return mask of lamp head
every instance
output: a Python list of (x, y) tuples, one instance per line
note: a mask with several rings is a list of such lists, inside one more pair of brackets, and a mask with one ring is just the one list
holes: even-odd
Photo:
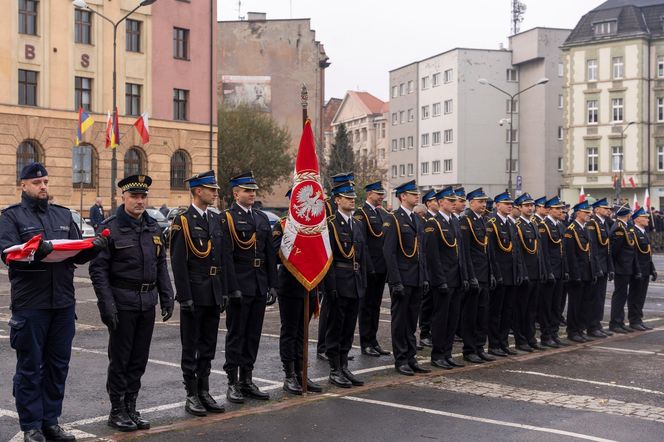
[(543, 77), (538, 80), (536, 84), (538, 85), (542, 85), (548, 83), (549, 81), (549, 79), (545, 77)]
[(86, 0), (73, 0), (72, 4), (77, 8), (86, 9), (89, 7), (85, 1)]
[(158, 0), (143, 0), (142, 2), (141, 0), (140, 6), (148, 6), (153, 4)]
[(481, 78), (477, 80), (478, 82), (479, 83), (483, 85), (488, 85), (489, 83), (489, 81), (488, 80), (484, 78)]

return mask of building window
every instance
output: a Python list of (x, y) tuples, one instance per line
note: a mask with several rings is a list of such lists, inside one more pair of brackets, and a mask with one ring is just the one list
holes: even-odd
[(436, 117), (441, 115), (441, 104), (439, 101), (438, 103), (434, 103), (432, 106), (432, 111), (433, 117)]
[(446, 100), (445, 99), (443, 108), (444, 110), (444, 114), (451, 114), (453, 111), (453, 100), (451, 99), (450, 100)]
[(408, 176), (413, 176), (414, 174), (414, 167), (413, 163), (409, 163), (407, 166)]
[(84, 188), (95, 188), (95, 173), (94, 173), (96, 165), (94, 148), (90, 145), (83, 144), (78, 146), (74, 146), (72, 152), (72, 185), (75, 187), (80, 187), (82, 182)]
[(598, 147), (592, 147), (587, 149), (587, 172), (594, 173), (598, 172), (599, 161), (598, 160)]
[(507, 99), (506, 102), (506, 113), (510, 114), (510, 106), (511, 108), (511, 112), (514, 113), (518, 113), (519, 111), (519, 101), (517, 100)]
[(615, 122), (622, 122), (623, 120), (623, 115), (624, 103), (623, 98), (615, 98), (613, 99), (612, 100), (612, 121)]
[(432, 133), (432, 145), (440, 145), (441, 141), (441, 132), (439, 131), (437, 131)]
[(518, 82), (519, 78), (518, 77), (518, 71), (519, 70), (510, 68), (506, 70), (506, 80), (509, 82)]
[(399, 87), (399, 95), (402, 96), (406, 95), (406, 85), (405, 83), (401, 83)]
[(144, 162), (145, 162), (145, 156), (139, 148), (135, 147), (131, 147), (126, 151), (124, 158), (124, 172), (125, 176), (137, 175), (144, 174), (146, 170)]
[(409, 149), (413, 149), (414, 147), (414, 138), (413, 136), (409, 136), (408, 138), (407, 136), (407, 148)]
[(440, 73), (436, 73), (432, 75), (432, 87), (436, 87), (440, 85), (441, 75)]
[(19, 34), (37, 35), (37, 23), (39, 0), (19, 0)]
[(405, 166), (406, 165), (403, 164), (399, 165), (399, 176), (405, 176)]
[(441, 170), (441, 164), (440, 160), (434, 160), (432, 163), (432, 173), (435, 174), (439, 174)]
[(421, 174), (424, 175), (428, 175), (429, 173), (429, 162), (422, 162), (421, 165)]
[(597, 124), (598, 122), (598, 112), (599, 108), (597, 100), (588, 100), (587, 103), (587, 123), (590, 124)]
[(395, 111), (393, 114), (392, 112), (392, 125), (396, 125), (398, 122), (398, 115)]
[(126, 24), (126, 51), (131, 52), (141, 52), (141, 28), (142, 22), (137, 20), (127, 19)]
[(593, 24), (593, 30), (595, 35), (599, 36), (604, 35), (614, 34), (617, 30), (617, 20), (612, 20), (610, 21), (601, 22)]
[(559, 62), (558, 65), (558, 77), (563, 77), (564, 73), (564, 66), (563, 62)]
[(414, 81), (410, 80), (409, 82), (408, 80), (408, 92), (409, 94), (414, 92)]
[(426, 77), (422, 77), (421, 80), (421, 90), (425, 90), (429, 88), (429, 78), (428, 76)]
[(660, 122), (664, 122), (664, 97), (657, 97), (657, 105), (656, 103), (657, 109), (657, 121)]
[[(518, 171), (518, 160), (516, 159), (512, 159), (511, 164), (511, 172), (514, 173)], [(508, 173), (510, 172), (510, 160), (508, 159), (506, 159), (506, 166), (505, 170), (507, 174)]]
[(589, 60), (587, 60), (587, 81), (597, 81), (598, 77), (598, 69), (597, 60), (593, 59)]
[(562, 126), (558, 126), (558, 133), (557, 131), (558, 136), (558, 140), (563, 140), (564, 134), (564, 130)]
[(184, 180), (188, 178), (190, 174), (190, 159), (188, 154), (183, 150), (178, 150), (171, 156), (170, 171), (170, 185), (171, 189), (180, 190), (186, 190), (186, 185)]
[(189, 59), (189, 52), (188, 48), (189, 40), (189, 30), (180, 28), (173, 28), (173, 58), (187, 60)]
[(398, 86), (394, 85), (396, 86), (392, 86), (392, 98), (396, 98), (398, 95)]
[(516, 129), (507, 129), (506, 132), (506, 142), (510, 143), (510, 141), (514, 142), (518, 142), (518, 130)]
[(125, 114), (128, 115), (136, 116), (141, 114), (141, 85), (138, 84), (126, 83), (125, 104)]
[(657, 77), (660, 78), (664, 78), (664, 56), (658, 56), (657, 59)]
[(561, 94), (559, 94), (558, 97), (558, 107), (559, 109), (563, 109), (564, 103), (564, 96)]
[(385, 138), (386, 136), (386, 125), (385, 123), (381, 123), (381, 138)]
[(449, 83), (453, 81), (453, 69), (449, 69), (444, 71), (444, 83)]
[(19, 69), (19, 87), (18, 94), (19, 92), (18, 105), (37, 106), (37, 100), (38, 72), (34, 71)]
[(91, 22), (92, 12), (80, 9), (75, 9), (75, 43), (86, 44), (91, 44)]
[(414, 121), (414, 109), (410, 108), (412, 109), (408, 109), (407, 114), (408, 112), (408, 122)]
[(622, 146), (613, 146), (612, 149), (612, 172), (619, 172), (623, 170), (623, 150)]
[(173, 120), (187, 120), (187, 109), (188, 95), (189, 91), (180, 89), (174, 89), (173, 108)]
[(397, 171), (397, 167), (398, 166), (394, 165), (392, 166), (391, 167), (391, 172), (392, 178), (396, 178), (398, 173)]
[(614, 57), (612, 61), (613, 69), (612, 68), (613, 79), (622, 79), (624, 76), (624, 64), (623, 57)]
[(453, 141), (453, 129), (448, 129), (444, 131), (444, 143), (447, 144), (452, 143)]
[(401, 124), (405, 123), (405, 111), (400, 111), (399, 114), (399, 123)]
[(91, 111), (92, 91), (92, 79), (84, 77), (75, 77), (75, 110), (77, 111), (81, 108), (86, 111)]
[(421, 106), (422, 120), (427, 119), (429, 118), (430, 114), (430, 110), (429, 105)]
[(401, 137), (403, 138), (399, 138), (399, 150), (405, 150), (406, 147), (405, 138)]
[(453, 160), (451, 159), (445, 159), (444, 162), (444, 172), (447, 173), (452, 172), (453, 168)]
[(429, 137), (430, 137), (429, 133), (424, 133), (426, 134), (421, 134), (421, 141), (420, 146), (423, 147), (428, 147), (429, 145)]
[(558, 165), (557, 169), (559, 170), (557, 171), (563, 171), (563, 157), (558, 157), (557, 163)]
[(394, 152), (396, 152), (398, 147), (397, 140), (398, 139), (392, 139), (391, 142), (391, 150)]
[(657, 149), (657, 165), (658, 171), (664, 171), (664, 146), (658, 146)]
[(35, 141), (26, 140), (19, 144), (16, 153), (16, 176), (17, 184), (20, 184), (20, 175), (23, 168), (27, 165), (36, 162), (41, 162), (43, 161), (40, 148)]

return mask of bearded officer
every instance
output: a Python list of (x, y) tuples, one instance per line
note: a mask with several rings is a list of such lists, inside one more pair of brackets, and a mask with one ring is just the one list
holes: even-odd
[(149, 188), (152, 182), (151, 177), (144, 175), (132, 175), (118, 182), (118, 186), (122, 191), (122, 202), (115, 214), (100, 224), (101, 229), (110, 229), (109, 248), (101, 252), (90, 264), (89, 272), (97, 298), (101, 319), (109, 329), (107, 390), (112, 408), (107, 424), (123, 432), (150, 428), (150, 423), (142, 418), (135, 405), (148, 360), (155, 319), (155, 307), (159, 301), (163, 322), (167, 321), (173, 314), (173, 292), (167, 266), (166, 253), (160, 227), (145, 211)]

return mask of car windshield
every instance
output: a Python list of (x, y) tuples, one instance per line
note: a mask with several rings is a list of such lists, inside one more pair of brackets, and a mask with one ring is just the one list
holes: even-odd
[(80, 215), (76, 212), (71, 212), (72, 216), (73, 219), (75, 224), (80, 225), (81, 219)]
[(146, 211), (150, 217), (154, 219), (159, 222), (164, 221), (166, 221), (166, 217), (157, 209), (146, 209)]

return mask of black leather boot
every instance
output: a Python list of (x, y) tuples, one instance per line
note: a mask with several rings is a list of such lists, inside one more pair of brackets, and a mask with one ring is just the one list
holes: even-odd
[(32, 429), (24, 432), (24, 442), (46, 442), (46, 440), (41, 429)]
[(296, 395), (302, 395), (303, 391), (301, 386), (296, 376), (293, 361), (288, 361), (286, 362), (282, 362), (285, 376), (284, 380), (283, 389), (285, 392)]
[(125, 405), (127, 413), (130, 418), (136, 425), (138, 430), (144, 430), (150, 428), (150, 422), (142, 418), (140, 414), (136, 409), (136, 402), (138, 393), (131, 393), (129, 394), (125, 394)]
[(198, 394), (198, 383), (197, 379), (192, 379), (184, 382), (187, 394), (185, 406), (185, 411), (190, 414), (196, 416), (206, 416), (207, 412), (205, 408), (201, 403)]
[(351, 388), (352, 384), (342, 373), (338, 357), (333, 358), (329, 358), (330, 368), (330, 372), (329, 379), (330, 383), (336, 386), (343, 388)]
[(240, 368), (240, 389), (243, 395), (254, 399), (263, 400), (269, 400), (269, 394), (261, 391), (259, 389), (253, 382), (252, 377), (252, 370), (244, 369)]
[[(303, 385), (303, 378), (302, 359), (298, 359), (300, 360), (295, 361), (295, 373), (298, 381), (300, 385)], [(312, 381), (308, 376), (307, 379), (307, 391), (312, 392), (319, 393), (323, 391), (323, 389), (321, 385)]]
[(137, 431), (137, 426), (130, 417), (127, 412), (123, 396), (114, 396), (110, 398), (112, 408), (106, 424), (111, 427), (123, 432)]
[(231, 368), (226, 371), (228, 379), (228, 387), (226, 395), (228, 400), (233, 403), (242, 404), (244, 403), (244, 397), (240, 389), (238, 381), (238, 368)]
[(198, 395), (200, 402), (206, 410), (212, 413), (223, 413), (225, 409), (224, 405), (217, 403), (215, 399), (210, 395), (209, 390), (209, 377), (198, 378)]
[(72, 442), (76, 440), (75, 436), (71, 433), (65, 431), (60, 425), (57, 424), (52, 426), (42, 428), (42, 432), (44, 437), (47, 441)]
[(344, 376), (350, 381), (353, 386), (363, 386), (365, 382), (356, 377), (348, 368), (348, 360), (347, 355), (341, 355), (340, 357), (341, 367), (341, 371)]

